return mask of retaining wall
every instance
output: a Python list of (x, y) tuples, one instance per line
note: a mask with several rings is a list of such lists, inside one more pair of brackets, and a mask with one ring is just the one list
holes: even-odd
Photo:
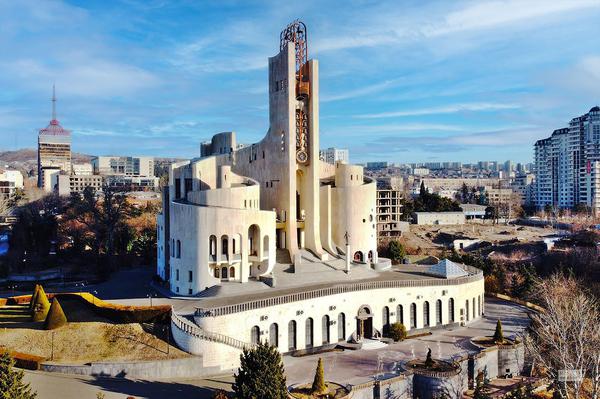
[(497, 346), (487, 348), (476, 354), (472, 355), (470, 363), (469, 372), (473, 379), (476, 379), (480, 372), (486, 374), (488, 379), (493, 379), (498, 377), (499, 367), (498, 356), (499, 352)]
[(522, 342), (514, 345), (498, 345), (498, 373), (501, 377), (507, 374), (517, 375), (520, 374), (524, 366), (524, 346)]
[(143, 379), (184, 378), (193, 378), (204, 377), (215, 374), (217, 371), (210, 368), (203, 368), (202, 357), (188, 357), (179, 359), (172, 359), (160, 361), (132, 362), (117, 362), (113, 363), (105, 362), (100, 362), (83, 365), (67, 365), (47, 363), (43, 363), (39, 366), (41, 371), (93, 376), (117, 377)]

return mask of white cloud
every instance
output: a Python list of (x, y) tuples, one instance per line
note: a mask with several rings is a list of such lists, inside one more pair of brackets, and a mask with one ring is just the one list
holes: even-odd
[(129, 95), (138, 91), (150, 88), (160, 84), (160, 79), (152, 73), (132, 65), (83, 56), (62, 65), (47, 65), (33, 59), (20, 59), (0, 65), (0, 71), (21, 81), (23, 85), (39, 90), (49, 90), (50, 83), (55, 82), (60, 93), (64, 95), (82, 96), (87, 97), (91, 96), (106, 97)]
[(357, 89), (351, 90), (347, 90), (339, 94), (335, 95), (325, 95), (320, 97), (320, 102), (329, 102), (343, 100), (351, 98), (354, 98), (368, 94), (371, 94), (382, 91), (395, 86), (405, 79), (393, 79), (365, 86)]
[[(395, 2), (394, 8), (385, 12), (375, 7), (372, 15), (361, 13), (360, 17), (361, 23), (352, 26), (352, 31), (342, 34), (338, 31), (328, 37), (324, 37), (317, 40), (314, 47), (317, 52), (408, 43), (420, 42), (425, 39), (466, 32), (474, 33), (479, 31), (503, 28), (508, 25), (523, 24), (531, 24), (532, 20), (539, 23), (552, 16), (562, 16), (566, 13), (585, 10), (591, 8), (600, 8), (600, 0), (555, 0), (551, 1), (533, 0), (507, 0), (505, 1), (484, 1), (468, 2), (462, 8), (441, 12), (435, 8), (419, 7), (415, 13), (403, 8), (399, 14)], [(464, 43), (454, 43), (453, 45), (467, 45)], [(451, 1), (444, 4), (456, 4)]]
[(460, 32), (496, 28), (505, 25), (543, 17), (554, 14), (560, 14), (571, 11), (595, 7), (600, 7), (600, 3), (596, 0), (555, 0), (551, 1), (531, 0), (509, 0), (507, 1), (492, 1), (488, 2), (478, 1), (460, 10), (449, 13), (442, 24), (424, 28), (423, 33), (427, 36), (437, 36)]
[(444, 106), (423, 108), (410, 110), (387, 112), (356, 115), (355, 118), (367, 119), (384, 118), (396, 117), (417, 116), (436, 114), (446, 114), (462, 112), (473, 112), (492, 111), (510, 109), (515, 109), (521, 107), (516, 104), (486, 103), (465, 103), (463, 104), (455, 104)]

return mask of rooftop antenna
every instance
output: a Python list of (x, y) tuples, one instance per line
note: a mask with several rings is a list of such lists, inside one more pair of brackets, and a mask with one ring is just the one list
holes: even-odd
[(53, 84), (53, 88), (52, 103), (52, 120), (55, 121), (56, 119), (56, 101), (55, 88), (55, 84)]

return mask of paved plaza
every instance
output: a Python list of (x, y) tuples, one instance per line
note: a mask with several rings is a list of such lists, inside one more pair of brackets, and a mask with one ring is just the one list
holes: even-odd
[[(497, 318), (502, 320), (504, 331), (507, 336), (521, 332), (529, 323), (526, 308), (508, 302), (486, 299), (485, 318), (474, 322), (466, 327), (438, 330), (431, 335), (392, 344), (380, 349), (336, 352), (300, 357), (284, 356), (284, 362), (289, 385), (312, 380), (318, 358), (323, 357), (326, 378), (338, 382), (356, 384), (371, 380), (377, 376), (381, 377), (393, 374), (402, 363), (419, 356), (424, 356), (430, 347), (434, 357), (447, 359), (475, 350), (469, 343), (469, 337), (493, 334)], [(139, 398), (157, 399), (180, 398), (211, 398), (212, 390), (218, 388), (230, 389), (232, 375), (202, 380), (185, 380), (151, 381), (85, 377), (37, 372), (26, 372), (26, 378), (38, 392), (40, 399), (49, 399), (59, 397), (66, 399), (94, 398), (97, 392), (101, 391), (105, 393), (107, 399), (116, 399), (125, 398), (129, 395)]]

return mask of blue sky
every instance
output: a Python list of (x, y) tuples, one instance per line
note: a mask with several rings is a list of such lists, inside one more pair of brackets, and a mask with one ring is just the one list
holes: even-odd
[(533, 143), (600, 102), (600, 0), (504, 1), (294, 1), (88, 1), (0, 0), (0, 150), (36, 146), (37, 131), (49, 122), (52, 83), (57, 83), (58, 118), (63, 126), (73, 131), (73, 151), (99, 155), (121, 154), (187, 157), (199, 155), (199, 143), (219, 131), (234, 130), (241, 142), (257, 142), (268, 130), (267, 59), (278, 51), (279, 32), (294, 18), (300, 18), (308, 25), (309, 55), (320, 60), (321, 120), (321, 146), (350, 147), (352, 161), (385, 160), (397, 162), (502, 160), (531, 161)]

